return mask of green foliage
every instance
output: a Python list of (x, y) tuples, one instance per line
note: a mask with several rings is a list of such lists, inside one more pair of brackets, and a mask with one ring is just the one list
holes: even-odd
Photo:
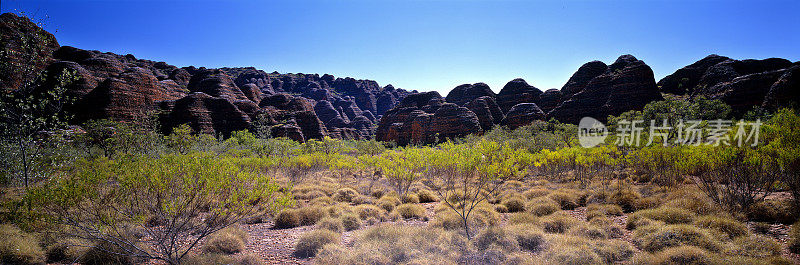
[[(133, 225), (141, 228), (147, 236), (142, 240), (158, 245), (179, 238), (189, 238), (189, 234), (195, 235), (191, 245), (221, 229), (254, 216), (264, 211), (273, 211), (289, 204), (290, 198), (278, 192), (278, 188), (269, 177), (241, 170), (232, 160), (201, 153), (185, 155), (166, 155), (154, 160), (148, 157), (130, 156), (115, 160), (104, 158), (88, 161), (78, 161), (69, 173), (32, 193), (30, 197), (64, 224), (73, 228), (82, 237), (116, 242), (120, 245), (129, 247), (122, 254), (139, 257), (160, 259), (177, 264), (192, 249), (169, 245), (162, 245), (154, 250), (135, 248), (139, 241), (122, 236), (118, 231), (123, 226)], [(164, 220), (168, 224), (177, 224), (172, 226), (154, 228), (147, 224), (149, 219)]]

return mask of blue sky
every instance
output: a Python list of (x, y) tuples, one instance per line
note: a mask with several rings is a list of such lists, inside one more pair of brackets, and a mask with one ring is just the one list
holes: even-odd
[(55, 31), (61, 45), (125, 54), (182, 66), (254, 66), (265, 71), (316, 73), (376, 80), (381, 84), (423, 91), (436, 90), (444, 94), (459, 84), (485, 82), (496, 92), (510, 79), (521, 77), (540, 89), (560, 88), (581, 64), (592, 60), (600, 60), (609, 63), (622, 54), (632, 54), (652, 67), (658, 79), (711, 53), (715, 53), (739, 59), (779, 57), (800, 61), (800, 1), (662, 1), (648, 0), (626, 1), (475, 1), (391, 1), (387, 0), (351, 1), (208, 1), (201, 0), (159, 1), (2, 0), (2, 11), (23, 10), (33, 14), (49, 16), (47, 28)]

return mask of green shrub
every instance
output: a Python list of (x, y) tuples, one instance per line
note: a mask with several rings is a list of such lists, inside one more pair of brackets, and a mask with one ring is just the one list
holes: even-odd
[(284, 209), (275, 217), (274, 222), (274, 228), (281, 229), (292, 228), (300, 226), (300, 215), (298, 209)]
[(665, 249), (655, 254), (647, 260), (646, 264), (661, 265), (685, 264), (700, 265), (708, 265), (715, 264), (713, 257), (706, 250), (693, 246), (678, 246)]
[(340, 233), (344, 230), (344, 226), (342, 220), (338, 218), (326, 217), (325, 217), (316, 224), (316, 229), (324, 229), (339, 233)]
[(733, 219), (724, 217), (708, 215), (700, 217), (695, 220), (694, 224), (699, 227), (716, 230), (725, 234), (730, 238), (733, 238), (746, 235), (749, 233), (747, 226)]
[(2, 224), (0, 227), (0, 261), (5, 264), (43, 264), (45, 261), (45, 254), (39, 245), (39, 240), (35, 237), (25, 233), (18, 228), (14, 226), (6, 224)]
[(417, 204), (413, 204), (407, 203), (406, 204), (402, 204), (398, 206), (395, 210), (401, 217), (405, 219), (416, 218), (420, 218), (420, 219), (425, 217), (425, 208)]
[(684, 245), (688, 245), (700, 247), (710, 251), (716, 252), (721, 249), (721, 243), (717, 241), (705, 230), (689, 225), (680, 224), (678, 225), (667, 225), (659, 228), (651, 233), (643, 234), (635, 234), (635, 242), (643, 249), (647, 251), (654, 252), (662, 250), (670, 247), (674, 247)]
[(320, 249), (327, 244), (338, 244), (340, 238), (340, 234), (327, 230), (313, 230), (303, 234), (298, 240), (295, 246), (294, 254), (296, 257), (303, 258), (311, 257), (315, 256)]
[(238, 253), (244, 250), (247, 237), (247, 233), (237, 228), (227, 228), (210, 235), (203, 247), (203, 251), (209, 253), (214, 253), (233, 254)]
[(350, 213), (341, 216), (341, 219), (343, 227), (346, 231), (352, 231), (361, 228), (362, 224), (361, 220), (358, 215)]
[(426, 189), (423, 189), (416, 192), (420, 203), (424, 203), (435, 202), (439, 201), (439, 199), (434, 192)]
[(342, 188), (335, 191), (332, 197), (333, 200), (341, 202), (352, 202), (356, 197), (360, 195), (357, 191), (351, 188)]
[(728, 250), (728, 254), (745, 256), (749, 257), (762, 258), (779, 255), (781, 254), (782, 247), (779, 243), (772, 239), (761, 235), (753, 235), (748, 237), (744, 236), (736, 238), (733, 242), (733, 246)]

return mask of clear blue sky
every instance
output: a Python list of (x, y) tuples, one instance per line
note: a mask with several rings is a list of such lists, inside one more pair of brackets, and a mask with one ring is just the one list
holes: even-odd
[(58, 29), (56, 35), (61, 45), (126, 54), (181, 66), (253, 66), (267, 71), (316, 73), (376, 80), (381, 84), (424, 91), (437, 90), (444, 94), (458, 84), (486, 81), (496, 92), (510, 79), (521, 77), (541, 89), (560, 88), (579, 66), (591, 60), (611, 62), (621, 54), (630, 53), (643, 60), (653, 68), (658, 79), (711, 53), (715, 53), (739, 59), (781, 57), (795, 61), (800, 60), (800, 1), (555, 1), (396, 1), (382, 0), (360, 1), (132, 1), (75, 1), (2, 0), (2, 12), (18, 9), (50, 15), (48, 30)]

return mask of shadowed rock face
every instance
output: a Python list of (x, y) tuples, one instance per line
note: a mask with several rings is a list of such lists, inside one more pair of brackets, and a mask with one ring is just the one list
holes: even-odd
[(590, 81), (596, 77), (604, 73), (608, 70), (608, 66), (604, 63), (600, 61), (593, 61), (585, 64), (580, 67), (570, 78), (564, 86), (560, 90), (562, 95), (564, 99), (569, 99), (573, 95), (583, 90)]
[(543, 112), (547, 113), (558, 106), (562, 101), (563, 96), (562, 91), (554, 88), (546, 91), (540, 95), (540, 99), (537, 104)]
[(503, 120), (505, 116), (503, 112), (495, 101), (491, 96), (484, 96), (474, 100), (465, 106), (478, 117), (478, 119), (482, 130), (485, 131), (491, 130), (495, 125), (499, 124)]
[[(9, 61), (12, 65), (17, 65), (21, 68), (34, 70), (29, 72), (33, 74), (46, 68), (48, 64), (52, 62), (51, 53), (60, 47), (60, 45), (52, 34), (42, 29), (35, 23), (26, 18), (18, 16), (12, 13), (4, 13), (0, 15), (0, 50), (7, 50), (19, 51), (0, 59)], [(25, 71), (14, 71), (2, 70), (0, 73), (0, 89), (15, 89), (22, 85), (23, 77)], [(27, 45), (30, 50), (22, 51), (22, 47)], [(30, 58), (41, 58), (44, 60), (38, 61), (34, 61)], [(35, 53), (37, 56), (30, 56)]]
[(770, 88), (763, 102), (763, 107), (771, 110), (775, 110), (786, 107), (798, 107), (798, 103), (800, 103), (800, 63), (795, 63), (793, 66), (786, 70), (783, 74)]
[(797, 84), (792, 81), (795, 75), (791, 74), (792, 70), (797, 64), (784, 59), (776, 58), (771, 58), (760, 60), (736, 60), (716, 55), (712, 55), (681, 69), (659, 81), (662, 92), (681, 95), (689, 95), (693, 97), (702, 97), (721, 100), (732, 107), (734, 116), (740, 116), (758, 105), (772, 109), (789, 106), (797, 102), (796, 92)]
[(502, 124), (512, 129), (520, 127), (531, 123), (536, 120), (541, 120), (545, 118), (545, 113), (534, 103), (520, 103), (511, 108), (502, 122)]
[(162, 118), (162, 123), (171, 128), (178, 125), (188, 123), (195, 131), (212, 134), (221, 133), (228, 136), (232, 131), (243, 130), (248, 128), (250, 121), (249, 115), (241, 111), (230, 101), (224, 98), (217, 97), (213, 97), (202, 92), (195, 92), (187, 96), (168, 104), (172, 105), (170, 113)]
[[(68, 88), (68, 93), (78, 101), (66, 109), (75, 114), (77, 124), (92, 119), (108, 118), (120, 121), (132, 121), (139, 120), (157, 111), (162, 111), (160, 118), (166, 130), (183, 123), (189, 123), (196, 131), (226, 135), (235, 130), (248, 129), (250, 122), (263, 113), (273, 125), (273, 136), (286, 136), (299, 141), (326, 136), (363, 139), (372, 137), (377, 117), (397, 105), (410, 92), (388, 85), (382, 88), (376, 81), (347, 78), (336, 78), (332, 75), (268, 73), (251, 67), (210, 69), (190, 67), (179, 68), (166, 63), (139, 59), (132, 55), (121, 55), (84, 50), (68, 46), (60, 47), (53, 36), (25, 18), (3, 13), (0, 17), (0, 34), (3, 47), (19, 51), (22, 41), (34, 37), (47, 41), (47, 45), (38, 45), (34, 50), (46, 59), (37, 68), (50, 70), (47, 83), (52, 84), (57, 74), (64, 70), (74, 71), (80, 78)], [(20, 73), (3, 71), (0, 75), (0, 87), (18, 87)], [(332, 105), (339, 119), (329, 112), (322, 122), (317, 115), (318, 110), (330, 111), (330, 108), (314, 108), (317, 101), (325, 101)]]
[(690, 94), (705, 73), (709, 68), (719, 63), (730, 59), (730, 58), (713, 54), (712, 54), (690, 65), (680, 69), (674, 73), (663, 78), (657, 84), (663, 93), (667, 93), (681, 95)]
[(521, 103), (535, 103), (539, 102), (542, 91), (535, 87), (530, 85), (523, 79), (517, 78), (507, 83), (497, 95), (497, 103), (502, 111), (505, 113), (509, 111), (514, 105)]
[(489, 86), (483, 83), (477, 83), (473, 84), (466, 84), (460, 85), (450, 91), (445, 100), (447, 102), (456, 104), (460, 106), (463, 106), (477, 98), (485, 96), (495, 97), (494, 93), (489, 87)]
[(145, 60), (139, 60), (131, 56), (122, 56), (114, 54), (82, 50), (68, 46), (64, 46), (55, 51), (54, 58), (55, 62), (48, 67), (51, 80), (55, 74), (67, 70), (76, 72), (79, 79), (69, 87), (68, 93), (78, 99), (68, 110), (74, 113), (78, 122), (94, 119), (106, 118), (122, 121), (130, 121), (140, 119), (152, 114), (157, 108), (158, 102), (168, 100), (175, 100), (187, 96), (188, 91), (181, 83), (186, 84), (183, 74), (177, 67)]
[(566, 123), (576, 123), (583, 117), (589, 116), (604, 121), (608, 115), (616, 115), (629, 110), (640, 110), (649, 102), (663, 99), (655, 83), (652, 70), (642, 61), (630, 55), (623, 55), (618, 58), (604, 73), (593, 78), (583, 88), (573, 87), (578, 92), (549, 112), (548, 116)]

